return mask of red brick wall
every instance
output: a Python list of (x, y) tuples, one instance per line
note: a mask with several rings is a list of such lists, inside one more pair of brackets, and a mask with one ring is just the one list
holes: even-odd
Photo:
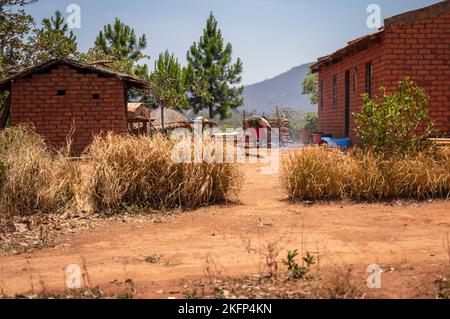
[[(49, 145), (58, 148), (66, 146), (66, 138), (73, 126), (75, 130), (73, 137), (72, 149), (74, 154), (79, 154), (91, 143), (94, 136), (102, 132), (111, 131), (118, 133), (127, 133), (125, 95), (125, 84), (117, 78), (111, 77), (102, 77), (92, 73), (84, 74), (65, 65), (55, 68), (49, 73), (34, 74), (32, 77), (20, 79), (13, 83), (11, 91), (11, 106), (12, 124), (32, 124), (38, 133), (44, 136)], [(66, 90), (66, 96), (57, 96), (57, 90)], [(101, 99), (93, 99), (93, 94), (98, 94)]]
[[(359, 111), (363, 102), (361, 95), (365, 93), (366, 79), (366, 63), (371, 62), (373, 71), (372, 84), (372, 93), (375, 95), (381, 83), (381, 78), (383, 70), (382, 60), (383, 46), (380, 44), (375, 44), (366, 50), (358, 53), (335, 64), (324, 68), (320, 71), (319, 76), (319, 128), (322, 132), (333, 135), (333, 137), (340, 138), (345, 137), (345, 74), (346, 70), (350, 70), (350, 136), (354, 142), (358, 142), (354, 131), (355, 126), (352, 114)], [(333, 76), (337, 74), (338, 82), (338, 100), (337, 107), (333, 107)], [(356, 92), (353, 91), (354, 75), (353, 71), (356, 66), (358, 70)], [(320, 100), (320, 86), (323, 80), (323, 101)]]
[(397, 86), (397, 82), (407, 76), (409, 76), (420, 85), (424, 87), (430, 98), (429, 105), (429, 111), (432, 118), (436, 125), (442, 133), (450, 134), (450, 13), (446, 13), (436, 18), (417, 21), (413, 24), (398, 26), (387, 26), (386, 31), (385, 46), (386, 76), (383, 82), (389, 89), (394, 90)]
[[(321, 80), (324, 85), (324, 98), (323, 105), (319, 98), (319, 128), (325, 133), (331, 133), (335, 137), (343, 137), (345, 128), (344, 115), (344, 82), (346, 69), (351, 71), (351, 82), (353, 82), (353, 67), (358, 66), (357, 94), (351, 90), (350, 101), (351, 113), (359, 111), (362, 104), (361, 94), (365, 92), (365, 64), (371, 60), (373, 64), (373, 71), (372, 92), (375, 97), (378, 93), (378, 87), (382, 85), (386, 86), (388, 90), (393, 91), (397, 88), (398, 82), (408, 76), (417, 83), (424, 87), (430, 97), (429, 106), (430, 115), (441, 133), (450, 134), (450, 12), (436, 18), (418, 21), (412, 24), (400, 26), (388, 25), (385, 30), (382, 44), (374, 45), (366, 50), (344, 59), (336, 64), (322, 68), (319, 75), (319, 94)], [(332, 83), (334, 74), (338, 75), (338, 108), (333, 108), (332, 98), (333, 88)], [(359, 142), (354, 133), (355, 124), (351, 119), (350, 132), (353, 142)]]

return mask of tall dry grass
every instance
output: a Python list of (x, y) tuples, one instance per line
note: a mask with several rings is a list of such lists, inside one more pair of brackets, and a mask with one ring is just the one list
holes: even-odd
[(15, 127), (6, 129), (0, 132), (0, 160), (4, 165), (0, 191), (0, 211), (6, 215), (30, 215), (40, 213), (58, 212), (73, 204), (75, 196), (75, 186), (78, 176), (77, 170), (73, 163), (69, 162), (64, 154), (60, 152), (53, 152), (46, 147), (44, 140), (30, 129), (25, 127)]
[(241, 183), (241, 172), (235, 164), (190, 164), (186, 163), (178, 164), (173, 162), (172, 157), (173, 142), (161, 136), (151, 137), (126, 137), (109, 134), (103, 137), (96, 137), (87, 154), (92, 164), (84, 170), (88, 181), (84, 188), (90, 195), (90, 204), (95, 212), (120, 210), (123, 206), (134, 205), (156, 209), (191, 208), (216, 203), (224, 200), (234, 193), (238, 191)]
[(188, 209), (224, 201), (238, 191), (241, 184), (241, 172), (235, 164), (177, 164), (172, 161), (172, 147), (175, 143), (159, 135), (155, 138), (143, 137), (119, 136), (111, 134), (96, 138), (82, 161), (70, 161), (67, 157), (69, 150), (54, 151), (47, 148), (43, 139), (25, 126), (6, 129), (0, 133), (0, 212), (5, 215), (13, 216), (63, 212), (69, 209), (100, 213), (119, 213), (125, 208), (132, 206), (138, 208), (167, 209), (179, 208)]
[(434, 157), (423, 155), (412, 157), (395, 158), (385, 159), (369, 153), (355, 152), (347, 155), (335, 150), (318, 147), (305, 149), (291, 154), (283, 161), (281, 179), (284, 188), (291, 199), (306, 200), (352, 199), (361, 200), (413, 199), (420, 200), (434, 198), (448, 198), (450, 194), (450, 156), (443, 154)]

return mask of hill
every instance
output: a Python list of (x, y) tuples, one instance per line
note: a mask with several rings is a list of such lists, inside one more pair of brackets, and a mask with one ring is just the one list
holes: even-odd
[(243, 96), (246, 103), (238, 110), (244, 110), (248, 112), (256, 111), (260, 114), (272, 114), (275, 110), (276, 106), (287, 106), (306, 111), (313, 111), (317, 110), (317, 107), (311, 104), (307, 95), (301, 94), (301, 84), (304, 78), (307, 74), (308, 69), (312, 63), (308, 63), (295, 67), (288, 71), (273, 78), (251, 85), (245, 86)]

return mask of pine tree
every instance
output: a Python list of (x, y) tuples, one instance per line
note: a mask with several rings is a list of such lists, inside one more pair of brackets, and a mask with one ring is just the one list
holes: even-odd
[(195, 113), (207, 108), (211, 119), (217, 114), (222, 119), (231, 117), (231, 110), (243, 105), (243, 100), (241, 96), (243, 92), (243, 86), (238, 86), (241, 81), (241, 75), (243, 68), (241, 60), (238, 58), (235, 64), (232, 63), (232, 47), (229, 43), (225, 45), (221, 32), (218, 28), (218, 24), (213, 14), (211, 13), (198, 43), (194, 42), (187, 54), (188, 67), (187, 68), (187, 79), (195, 85), (207, 83), (207, 89), (209, 98), (205, 98), (205, 94), (198, 94), (195, 89), (190, 94), (190, 103)]
[(2, 62), (2, 68), (8, 69), (20, 66), (26, 64), (26, 47), (24, 39), (30, 31), (33, 23), (33, 18), (22, 9), (22, 7), (37, 0), (0, 0), (0, 53)]
[(112, 56), (117, 60), (128, 59), (133, 61), (137, 61), (146, 57), (142, 51), (147, 48), (147, 40), (145, 34), (138, 39), (134, 30), (129, 26), (121, 22), (117, 17), (113, 25), (109, 24), (104, 26), (104, 30), (100, 32), (95, 42), (95, 49), (103, 53), (108, 56)]
[(36, 62), (44, 61), (53, 58), (74, 58), (77, 54), (77, 41), (76, 37), (72, 31), (69, 31), (69, 28), (60, 11), (56, 11), (55, 16), (48, 19), (43, 19), (42, 24), (42, 28), (35, 30), (34, 34), (30, 39), (31, 59)]

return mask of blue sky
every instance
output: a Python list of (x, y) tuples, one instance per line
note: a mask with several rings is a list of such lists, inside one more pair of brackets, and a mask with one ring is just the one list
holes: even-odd
[(53, 14), (58, 9), (67, 16), (66, 9), (69, 4), (75, 3), (81, 7), (82, 28), (75, 31), (79, 42), (79, 49), (83, 51), (92, 46), (98, 33), (105, 24), (114, 22), (115, 16), (135, 28), (137, 35), (145, 33), (148, 37), (149, 45), (147, 52), (153, 59), (147, 62), (153, 67), (153, 60), (159, 53), (167, 49), (175, 54), (183, 65), (185, 62), (186, 52), (193, 42), (198, 40), (210, 11), (216, 16), (225, 39), (233, 45), (234, 57), (240, 57), (244, 64), (243, 84), (250, 84), (272, 77), (303, 63), (314, 61), (320, 56), (328, 54), (345, 45), (349, 40), (374, 31), (367, 27), (366, 20), (369, 14), (365, 12), (368, 5), (374, 3), (380, 6), (383, 19), (393, 15), (439, 2), (438, 0), (311, 0), (126, 0), (40, 0), (26, 9), (38, 21)]

